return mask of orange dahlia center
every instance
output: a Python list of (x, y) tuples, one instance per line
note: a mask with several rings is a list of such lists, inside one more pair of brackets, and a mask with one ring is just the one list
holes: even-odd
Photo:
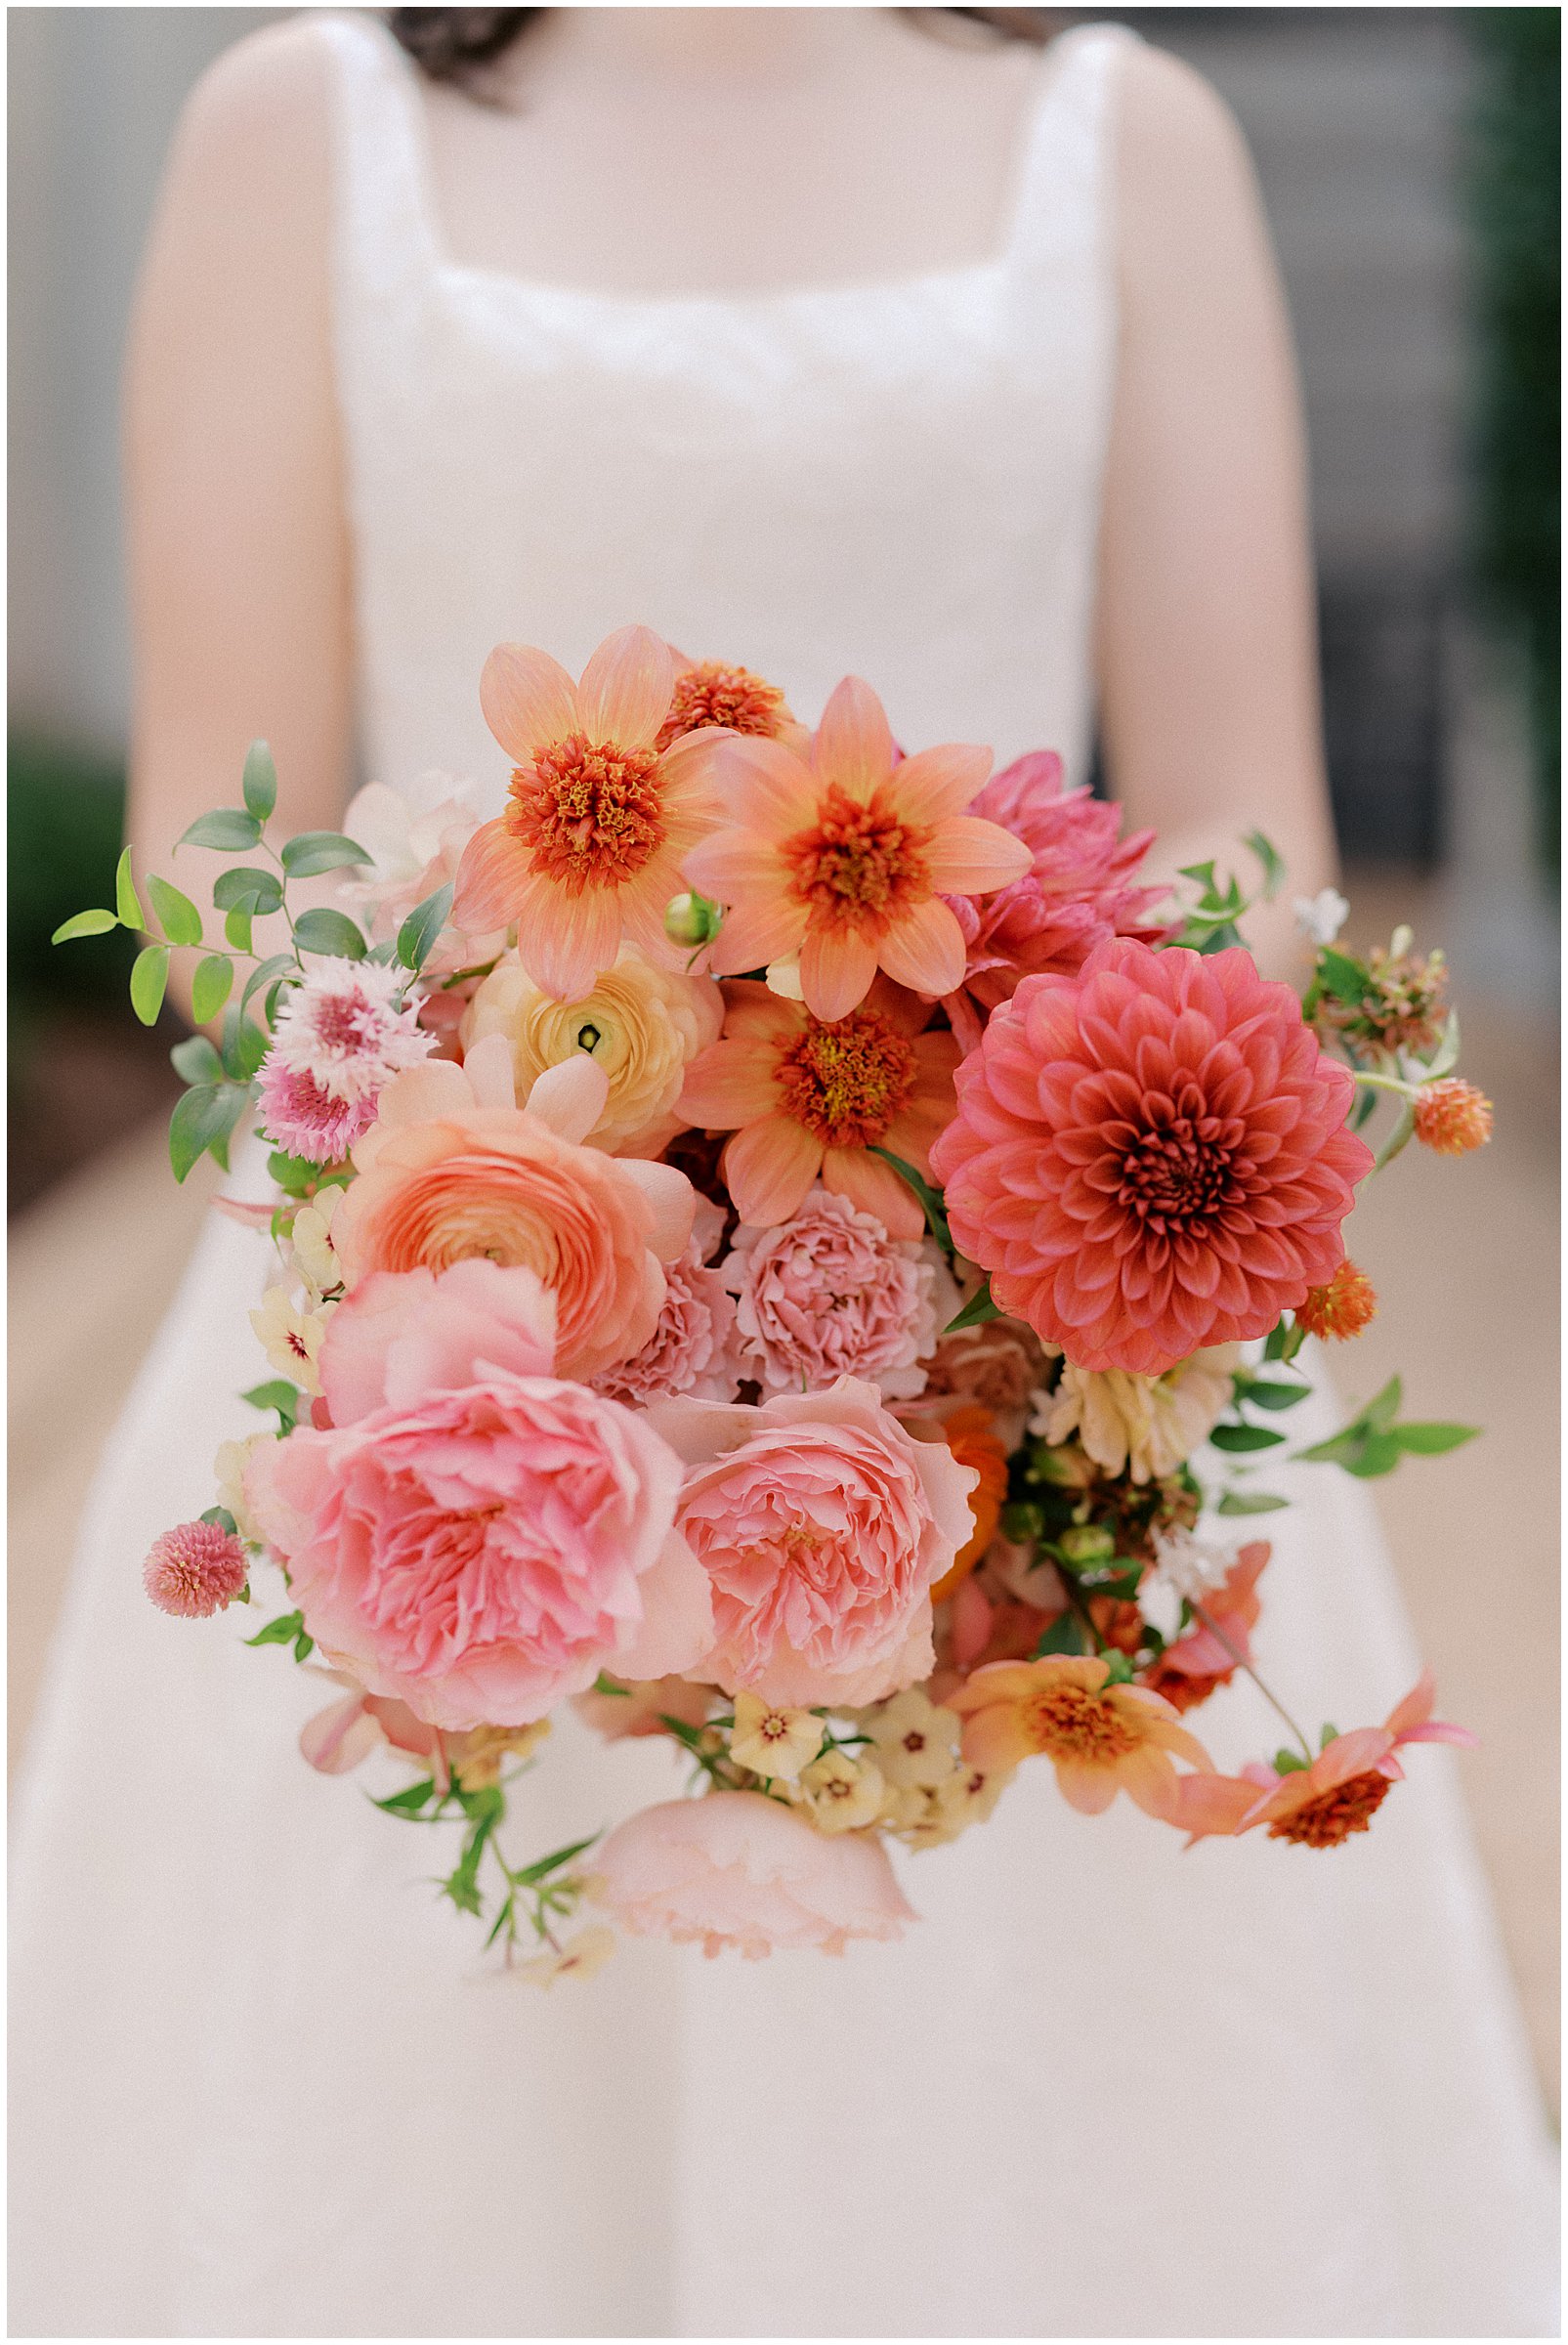
[(1120, 1179), (1115, 1193), (1119, 1202), (1153, 1235), (1179, 1235), (1204, 1225), (1244, 1194), (1233, 1166), (1234, 1128), (1203, 1112), (1202, 1100), (1188, 1096), (1178, 1109), (1169, 1101), (1151, 1101), (1149, 1125), (1121, 1149)]
[(881, 1013), (862, 1008), (829, 1025), (810, 1017), (803, 1033), (783, 1052), (777, 1071), (784, 1110), (826, 1147), (866, 1146), (879, 1139), (911, 1093), (916, 1066), (911, 1045)]
[(534, 872), (572, 889), (620, 885), (641, 871), (664, 841), (666, 829), (659, 785), (659, 761), (656, 748), (623, 749), (614, 743), (591, 743), (579, 732), (535, 750), (531, 766), (514, 769), (505, 820), (513, 835), (530, 854)]
[(1033, 1699), (1029, 1707), (1028, 1727), (1037, 1749), (1051, 1758), (1089, 1765), (1113, 1765), (1136, 1748), (1139, 1737), (1116, 1708), (1079, 1685), (1063, 1684)]
[(1311, 1847), (1327, 1847), (1339, 1844), (1353, 1833), (1369, 1830), (1371, 1816), (1377, 1811), (1391, 1786), (1391, 1778), (1371, 1769), (1326, 1791), (1269, 1826), (1269, 1836)]
[(931, 836), (930, 828), (909, 824), (898, 813), (887, 790), (879, 788), (866, 804), (851, 798), (838, 784), (830, 785), (819, 802), (814, 825), (783, 842), (782, 852), (790, 870), (790, 892), (832, 924), (881, 930), (901, 908), (932, 893), (924, 850)]
[(783, 692), (742, 666), (704, 661), (684, 671), (676, 678), (669, 711), (656, 743), (660, 752), (687, 733), (705, 728), (724, 727), (741, 734), (775, 737), (785, 711)]

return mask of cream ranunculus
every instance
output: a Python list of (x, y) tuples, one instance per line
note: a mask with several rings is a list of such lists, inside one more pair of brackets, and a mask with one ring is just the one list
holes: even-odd
[(1109, 1473), (1127, 1472), (1139, 1484), (1172, 1473), (1203, 1442), (1231, 1402), (1233, 1373), (1240, 1359), (1240, 1345), (1226, 1343), (1201, 1351), (1157, 1378), (1119, 1370), (1091, 1371), (1065, 1362), (1055, 1390), (1042, 1399), (1031, 1421), (1032, 1428), (1053, 1446), (1077, 1433), (1085, 1453)]
[(622, 945), (614, 966), (600, 974), (588, 995), (574, 1003), (563, 1003), (541, 990), (514, 958), (503, 961), (480, 984), (460, 1030), (465, 1050), (491, 1034), (504, 1035), (511, 1048), (520, 1098), (538, 1075), (583, 1049), (590, 1052), (610, 1080), (608, 1106), (587, 1141), (613, 1154), (655, 1156), (685, 1124), (673, 1111), (689, 1062), (718, 1038), (723, 1018), (723, 998), (714, 980), (657, 969), (630, 945)]

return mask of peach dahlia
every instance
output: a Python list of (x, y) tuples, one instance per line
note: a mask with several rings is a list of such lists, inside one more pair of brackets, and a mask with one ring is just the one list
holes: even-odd
[(880, 1145), (925, 1173), (933, 1140), (953, 1111), (957, 1044), (948, 1032), (925, 1032), (930, 1006), (881, 979), (859, 1007), (830, 1024), (753, 980), (727, 983), (724, 1036), (692, 1061), (678, 1103), (678, 1114), (695, 1127), (734, 1132), (723, 1155), (723, 1175), (742, 1223), (770, 1227), (791, 1219), (817, 1180), (879, 1221), (891, 1239), (918, 1239), (925, 1228), (921, 1206), (897, 1171), (869, 1150)]
[(689, 883), (730, 908), (710, 955), (715, 973), (740, 975), (799, 952), (802, 997), (817, 1018), (839, 1019), (865, 1000), (878, 967), (901, 984), (933, 997), (953, 992), (964, 980), (965, 937), (946, 895), (981, 894), (1019, 878), (1031, 868), (1030, 847), (995, 824), (963, 813), (986, 780), (991, 754), (983, 747), (950, 744), (899, 760), (881, 703), (866, 683), (851, 676), (831, 694), (807, 759), (778, 740), (725, 737), (718, 756), (729, 821), (686, 855)]
[(519, 959), (539, 987), (562, 1001), (579, 1000), (614, 961), (623, 935), (661, 966), (680, 965), (663, 926), (665, 908), (682, 889), (681, 861), (717, 819), (705, 781), (718, 732), (704, 724), (667, 740), (678, 667), (668, 646), (647, 627), (631, 626), (614, 633), (594, 653), (577, 683), (549, 655), (533, 647), (502, 644), (488, 656), (480, 683), (483, 713), (514, 766), (505, 812), (474, 832), (459, 865), (452, 917), (469, 933), (517, 925)]
[(1208, 956), (1113, 938), (1094, 950), (1078, 978), (1032, 976), (993, 1015), (980, 1045), (957, 1071), (958, 1112), (931, 1152), (958, 1247), (991, 1274), (994, 1297), (1082, 1368), (1161, 1375), (1201, 1347), (1260, 1337), (1333, 1276), (1344, 1254), (1339, 1230), (1373, 1152), (1343, 1126), (1354, 1093), (1350, 1071), (1322, 1052), (1290, 987), (1264, 981), (1245, 949)]

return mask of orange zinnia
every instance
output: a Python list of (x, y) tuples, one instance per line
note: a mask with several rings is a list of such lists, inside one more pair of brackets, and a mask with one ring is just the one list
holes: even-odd
[(830, 1025), (756, 981), (727, 983), (725, 1034), (691, 1063), (677, 1106), (682, 1119), (704, 1130), (734, 1131), (723, 1157), (722, 1173), (742, 1222), (775, 1226), (792, 1217), (816, 1179), (878, 1219), (894, 1239), (918, 1239), (925, 1226), (921, 1205), (896, 1170), (869, 1150), (881, 1145), (925, 1174), (930, 1145), (954, 1108), (954, 1073), (960, 1051), (951, 1032), (924, 1032), (931, 1006), (880, 979), (862, 1005)]
[(851, 676), (831, 694), (807, 760), (777, 740), (726, 739), (721, 765), (730, 822), (685, 857), (689, 883), (730, 907), (710, 958), (717, 974), (740, 974), (799, 952), (802, 995), (817, 1018), (838, 1020), (864, 1001), (878, 967), (897, 982), (931, 997), (951, 993), (963, 981), (967, 947), (956, 917), (943, 895), (986, 893), (1021, 877), (1033, 862), (1030, 848), (1000, 826), (962, 813), (986, 781), (992, 757), (985, 747), (948, 744), (899, 761), (885, 714), (870, 687)]
[(506, 810), (473, 834), (459, 866), (452, 918), (472, 935), (516, 923), (522, 964), (539, 987), (562, 1001), (579, 1000), (614, 961), (623, 935), (658, 965), (679, 966), (682, 959), (663, 929), (665, 909), (682, 888), (681, 862), (718, 818), (706, 778), (721, 732), (701, 725), (659, 746), (672, 707), (678, 663), (666, 644), (647, 627), (631, 626), (613, 634), (593, 655), (577, 684), (547, 653), (530, 646), (502, 645), (490, 654), (481, 677), (481, 703), (491, 731), (514, 764)]
[(963, 1758), (991, 1769), (1009, 1768), (1037, 1753), (1051, 1758), (1063, 1796), (1081, 1812), (1101, 1813), (1123, 1789), (1149, 1814), (1170, 1821), (1179, 1780), (1170, 1759), (1173, 1753), (1206, 1769), (1210, 1766), (1207, 1753), (1164, 1698), (1136, 1684), (1111, 1682), (1104, 1658), (1053, 1655), (1027, 1662), (1000, 1661), (983, 1666), (946, 1703), (965, 1719)]

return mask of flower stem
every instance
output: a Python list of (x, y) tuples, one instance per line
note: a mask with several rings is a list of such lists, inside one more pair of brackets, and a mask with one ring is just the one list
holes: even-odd
[(1194, 1599), (1189, 1599), (1189, 1604), (1194, 1615), (1208, 1632), (1212, 1635), (1254, 1684), (1288, 1727), (1305, 1754), (1308, 1766), (1312, 1763), (1313, 1753), (1305, 1735), (1246, 1656), (1229, 1638), (1208, 1611)]

